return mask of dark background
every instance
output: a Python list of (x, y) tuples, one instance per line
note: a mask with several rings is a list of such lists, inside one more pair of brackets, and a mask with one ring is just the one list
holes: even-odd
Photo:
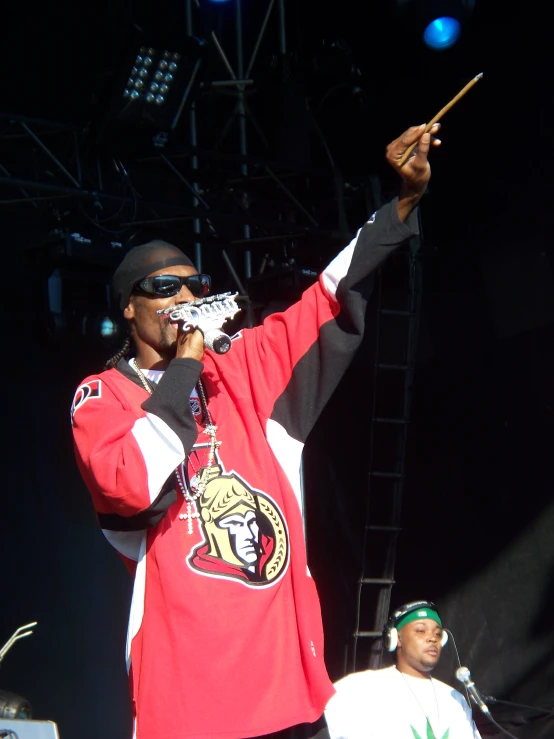
[[(306, 126), (304, 99), (315, 112), (338, 170), (348, 179), (374, 174), (386, 199), (398, 184), (384, 162), (384, 146), (410, 125), (428, 121), (475, 73), (484, 72), (483, 80), (444, 117), (441, 149), (432, 153), (433, 180), (422, 204), (422, 314), (407, 456), (407, 478), (392, 606), (420, 597), (435, 600), (481, 691), (503, 700), (553, 708), (554, 509), (550, 468), (553, 430), (554, 321), (552, 223), (552, 46), (543, 6), (533, 1), (518, 5), (479, 0), (461, 41), (451, 50), (435, 53), (422, 47), (414, 26), (398, 15), (393, 2), (366, 4), (349, 0), (325, 6), (310, 0), (286, 4), (290, 71), (284, 85), (276, 85), (268, 43), (259, 54), (257, 111), (267, 132), (270, 159), (284, 158), (299, 165), (327, 166), (320, 142)], [(52, 223), (53, 204), (13, 206), (3, 198), (2, 218), (5, 324), (5, 490), (1, 525), (3, 552), (2, 643), (21, 624), (38, 620), (36, 634), (15, 646), (1, 665), (0, 688), (28, 697), (37, 717), (57, 720), (62, 738), (129, 737), (129, 712), (123, 656), (130, 583), (122, 564), (99, 533), (87, 494), (73, 463), (68, 410), (78, 381), (102, 364), (108, 350), (70, 339), (51, 344), (40, 340), (44, 312), (39, 281), (24, 259), (29, 247), (45, 240)], [(100, 2), (88, 5), (57, 1), (31, 10), (24, 3), (11, 8), (2, 28), (2, 112), (86, 125), (96, 120), (132, 21), (184, 28), (183, 5), (165, 0), (151, 7), (148, 3)], [(309, 559), (321, 596), (331, 677), (342, 677), (352, 625), (360, 519), (365, 494), (373, 344), (369, 335), (309, 440), (306, 457)], [(493, 714), (520, 737), (554, 736), (531, 712), (497, 705)], [(319, 248), (313, 241), (301, 256), (316, 270), (337, 246), (325, 239)], [(259, 26), (260, 4), (243, 2), (247, 42)], [(450, 644), (437, 674), (450, 682), (457, 663)], [(359, 70), (357, 95), (344, 92), (352, 64)], [(208, 266), (218, 275), (220, 256), (207, 251)], [(212, 8), (214, 25), (224, 37), (228, 26)], [(192, 239), (186, 223), (177, 236), (186, 245)]]

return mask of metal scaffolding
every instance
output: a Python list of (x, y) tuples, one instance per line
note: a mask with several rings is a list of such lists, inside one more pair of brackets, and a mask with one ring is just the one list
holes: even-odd
[[(93, 141), (89, 129), (17, 115), (0, 115), (0, 207), (4, 212), (38, 216), (55, 211), (60, 230), (67, 219), (74, 230), (76, 220), (108, 238), (124, 238), (133, 229), (163, 226), (179, 233), (179, 243), (192, 251), (199, 270), (214, 249), (222, 257), (242, 293), (248, 280), (266, 267), (268, 249), (301, 244), (316, 254), (334, 250), (350, 236), (346, 211), (351, 208), (353, 225), (368, 216), (368, 200), (375, 183), (370, 180), (348, 183), (348, 198), (344, 194), (344, 182), (338, 189), (336, 175), (331, 166), (309, 167), (274, 159), (263, 128), (253, 109), (252, 101), (264, 88), (264, 81), (257, 82), (261, 51), (281, 65), (288, 55), (284, 0), (270, 0), (258, 6), (257, 29), (250, 18), (246, 33), (243, 0), (235, 0), (232, 8), (226, 8), (225, 24), (214, 25), (207, 35), (213, 59), (194, 99), (189, 96), (190, 84), (169, 130), (158, 130), (151, 139), (137, 138), (135, 144), (112, 144), (110, 155)], [(198, 0), (186, 0), (186, 31), (189, 36), (206, 29), (205, 7)]]

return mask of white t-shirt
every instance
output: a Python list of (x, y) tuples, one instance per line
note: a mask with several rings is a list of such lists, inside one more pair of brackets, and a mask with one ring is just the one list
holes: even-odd
[[(471, 709), (462, 694), (448, 685), (436, 679), (415, 678), (401, 673), (394, 666), (385, 669), (364, 671), (351, 674), (335, 683), (336, 693), (328, 702), (325, 713), (331, 739), (427, 739), (433, 735), (437, 739), (481, 739), (472, 719)], [(427, 733), (428, 720), (434, 735)]]

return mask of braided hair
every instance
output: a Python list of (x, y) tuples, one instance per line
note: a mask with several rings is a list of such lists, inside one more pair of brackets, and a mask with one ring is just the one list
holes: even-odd
[(117, 352), (105, 362), (104, 369), (108, 370), (109, 369), (115, 368), (119, 361), (123, 358), (128, 358), (131, 354), (133, 346), (132, 336), (128, 335), (119, 351)]

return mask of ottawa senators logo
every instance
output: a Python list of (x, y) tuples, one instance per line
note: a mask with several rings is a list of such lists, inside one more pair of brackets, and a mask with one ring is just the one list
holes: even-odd
[(100, 380), (92, 380), (80, 386), (77, 390), (74, 397), (71, 408), (71, 418), (72, 420), (77, 409), (90, 399), (101, 398), (101, 392), (102, 384)]
[(227, 579), (236, 579), (251, 587), (267, 587), (273, 584), (285, 573), (289, 559), (289, 539), (286, 524), (277, 504), (266, 495), (249, 487), (234, 473), (220, 475), (220, 468), (216, 466), (205, 471), (206, 477), (199, 482), (203, 493), (197, 501), (204, 541), (194, 547), (187, 559), (189, 566), (202, 574)]

